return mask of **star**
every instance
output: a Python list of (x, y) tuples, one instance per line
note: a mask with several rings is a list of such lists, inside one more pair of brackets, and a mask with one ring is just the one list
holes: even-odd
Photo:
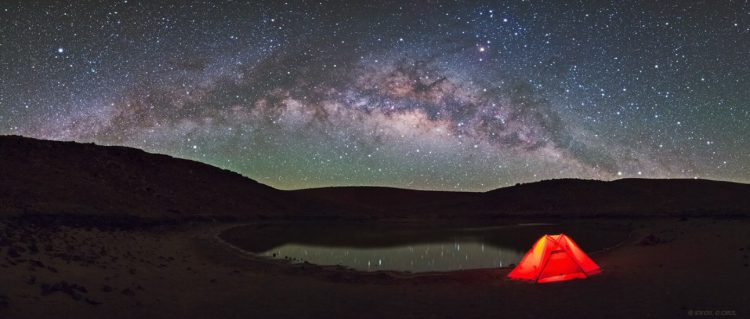
[[(750, 103), (747, 93), (747, 37), (740, 37), (745, 14), (730, 3), (656, 4), (643, 0), (612, 6), (594, 2), (571, 5), (564, 3), (509, 3), (496, 6), (440, 3), (432, 11), (419, 4), (378, 2), (366, 7), (306, 2), (279, 3), (268, 1), (140, 6), (118, 2), (67, 5), (26, 2), (0, 12), (5, 27), (0, 42), (3, 58), (0, 67), (0, 133), (134, 147), (215, 165), (284, 189), (344, 185), (371, 185), (448, 190), (484, 190), (542, 179), (571, 177), (592, 179), (701, 177), (735, 181), (750, 181), (749, 135)], [(637, 22), (620, 17), (640, 16)]]

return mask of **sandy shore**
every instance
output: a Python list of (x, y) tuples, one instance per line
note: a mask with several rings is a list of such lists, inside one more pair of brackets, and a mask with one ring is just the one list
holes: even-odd
[(592, 258), (605, 270), (602, 274), (585, 280), (540, 285), (504, 280), (509, 268), (413, 276), (383, 273), (363, 274), (339, 269), (308, 266), (281, 266), (252, 258), (217, 240), (216, 232), (233, 225), (221, 224), (156, 228), (145, 230), (102, 230), (64, 227), (40, 228), (7, 224), (0, 225), (4, 235), (0, 240), (0, 318), (268, 318), (484, 318), (499, 317), (532, 318), (681, 318), (701, 316), (750, 317), (750, 220), (672, 219), (668, 220), (633, 220), (633, 235), (618, 248), (593, 254)]

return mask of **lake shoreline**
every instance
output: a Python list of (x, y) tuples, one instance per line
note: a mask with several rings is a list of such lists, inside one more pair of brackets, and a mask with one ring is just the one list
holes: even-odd
[[(440, 224), (432, 225), (401, 223), (397, 225), (389, 224), (371, 224), (365, 225), (353, 223), (303, 224), (244, 224), (220, 230), (215, 236), (217, 240), (251, 259), (284, 267), (293, 267), (302, 265), (306, 267), (318, 267), (339, 271), (395, 273), (401, 275), (416, 276), (422, 273), (435, 274), (444, 274), (458, 271), (506, 268), (516, 264), (541, 234), (551, 234), (573, 231), (580, 244), (591, 252), (610, 249), (622, 243), (630, 233), (629, 226), (621, 222), (609, 221), (577, 222), (574, 229), (565, 222), (543, 223), (513, 222), (491, 225), (477, 223), (459, 226)], [(498, 248), (515, 257), (505, 256), (505, 265), (491, 265), (485, 258), (485, 262), (472, 262), (476, 265), (453, 269), (449, 266), (427, 266), (424, 259), (451, 264), (456, 262), (442, 255), (429, 257), (422, 254), (417, 258), (411, 258), (411, 266), (400, 263), (403, 268), (397, 269), (374, 265), (365, 269), (363, 264), (351, 266), (352, 258), (365, 258), (370, 254), (380, 254), (381, 259), (410, 258), (403, 252), (394, 252), (395, 247), (408, 247), (413, 250), (422, 245), (439, 244), (440, 248), (432, 247), (433, 251), (449, 245), (458, 245), (458, 252), (448, 250), (449, 255), (454, 257), (464, 246), (481, 243), (482, 252), (463, 252), (466, 256), (465, 264), (472, 265), (470, 258), (480, 258)], [(363, 250), (372, 252), (356, 257), (348, 257), (339, 261), (307, 262), (304, 257), (287, 259), (280, 256), (268, 256), (273, 249), (277, 249), (287, 242), (293, 242), (297, 245), (311, 244), (310, 248), (304, 249), (305, 255), (319, 251), (330, 244), (331, 253), (343, 249), (346, 256)], [(254, 247), (253, 241), (261, 241), (261, 247)], [(597, 239), (590, 239), (592, 233), (598, 233)], [(396, 253), (400, 256), (384, 257), (389, 254)], [(324, 230), (324, 234), (317, 231), (321, 226)], [(371, 256), (373, 262), (379, 259), (375, 256)], [(425, 270), (438, 267), (443, 270)], [(285, 236), (292, 231), (294, 236)], [(504, 235), (496, 238), (498, 233)], [(353, 236), (357, 239), (347, 239)]]

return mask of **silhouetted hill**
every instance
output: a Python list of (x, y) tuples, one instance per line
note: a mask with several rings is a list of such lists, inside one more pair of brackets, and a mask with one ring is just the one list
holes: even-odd
[(525, 184), (479, 193), (421, 191), (379, 187), (337, 187), (289, 191), (277, 190), (232, 172), (197, 162), (149, 153), (134, 148), (39, 140), (15, 136), (0, 136), (0, 216), (35, 215), (64, 215), (129, 216), (162, 219), (219, 218), (254, 219), (330, 219), (407, 218), (414, 219), (459, 218), (536, 217), (548, 216), (573, 217), (642, 216), (750, 216), (750, 185), (718, 181), (683, 179), (658, 180), (654, 179), (626, 179), (608, 182), (588, 180), (564, 179)]
[(276, 213), (294, 211), (295, 207), (289, 204), (283, 192), (259, 183), (235, 173), (197, 162), (149, 153), (132, 148), (40, 140), (14, 136), (2, 136), (0, 142), (0, 214), (104, 214), (130, 215), (153, 218), (182, 218), (202, 215), (255, 217), (270, 212)]
[(750, 185), (737, 183), (696, 179), (624, 179), (609, 181), (566, 179), (559, 179), (519, 185), (513, 187), (497, 189), (486, 193), (481, 200), (466, 207), (490, 213), (497, 207), (502, 207), (507, 212), (515, 212), (521, 215), (537, 214), (567, 216), (699, 216), (727, 216), (750, 215)]
[(480, 193), (416, 191), (384, 188), (350, 187), (326, 188), (294, 191), (304, 197), (339, 204), (333, 206), (357, 207), (379, 217), (392, 218), (484, 218), (507, 217), (614, 217), (705, 216), (750, 216), (750, 185), (737, 183), (694, 179), (624, 179), (612, 181), (569, 179), (557, 179), (513, 186)]

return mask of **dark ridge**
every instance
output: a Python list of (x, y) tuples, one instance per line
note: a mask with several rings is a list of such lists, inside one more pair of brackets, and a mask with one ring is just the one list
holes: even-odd
[(295, 191), (300, 197), (333, 203), (340, 207), (356, 208), (382, 218), (405, 218), (454, 219), (458, 218), (481, 219), (516, 217), (574, 218), (623, 217), (735, 217), (750, 216), (750, 185), (737, 183), (696, 179), (625, 179), (610, 181), (571, 179), (555, 179), (497, 189), (482, 193), (417, 191), (388, 188), (350, 187), (325, 188)]
[(193, 221), (283, 220), (310, 221), (390, 219), (485, 219), (515, 217), (553, 217), (557, 218), (602, 217), (750, 217), (750, 185), (719, 181), (684, 179), (625, 179), (608, 182), (592, 180), (562, 179), (523, 184), (482, 193), (423, 191), (381, 187), (337, 187), (287, 191), (278, 190), (232, 172), (201, 163), (124, 147), (41, 140), (15, 136), (0, 136), (0, 217), (26, 219), (42, 224), (85, 224), (95, 220), (96, 224), (139, 225)]
[(302, 202), (290, 201), (287, 193), (259, 183), (233, 172), (197, 162), (156, 154), (151, 154), (138, 149), (123, 147), (40, 140), (16, 136), (1, 136), (0, 144), (0, 216), (25, 214), (30, 215), (79, 215), (134, 216), (149, 219), (180, 219), (204, 216), (217, 216), (241, 218), (259, 218), (263, 216), (299, 215)]
[(623, 179), (612, 181), (583, 180), (573, 179), (559, 179), (519, 185), (513, 187), (497, 189), (486, 193), (482, 200), (468, 206), (472, 209), (489, 212), (502, 205), (506, 212), (515, 212), (522, 215), (531, 214), (546, 214), (560, 216), (582, 216), (591, 217), (614, 216), (703, 216), (726, 217), (750, 215), (750, 185), (730, 182), (695, 179)]

